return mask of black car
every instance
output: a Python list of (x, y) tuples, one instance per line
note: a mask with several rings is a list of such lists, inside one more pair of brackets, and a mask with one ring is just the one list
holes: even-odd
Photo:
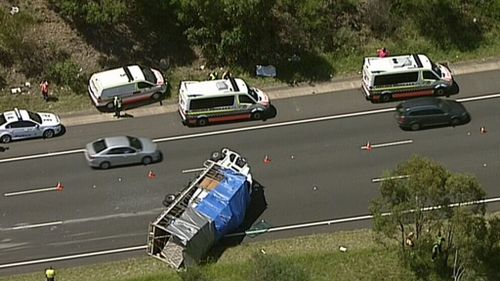
[(470, 115), (462, 104), (453, 100), (448, 100), (432, 97), (425, 97), (405, 101), (399, 104), (396, 108), (395, 118), (402, 129), (418, 130), (424, 127), (449, 125), (454, 126), (466, 123), (470, 121)]

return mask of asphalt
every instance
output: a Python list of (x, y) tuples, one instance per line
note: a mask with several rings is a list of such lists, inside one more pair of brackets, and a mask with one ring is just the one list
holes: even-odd
[[(268, 94), (271, 101), (279, 99), (301, 96), (307, 96), (330, 93), (346, 90), (360, 88), (360, 76), (337, 79), (333, 78), (330, 82), (314, 83), (315, 84), (303, 83), (297, 86), (293, 86), (276, 87), (263, 90)], [(66, 127), (79, 125), (104, 122), (117, 121), (112, 113), (101, 113), (96, 110), (92, 112), (83, 112), (61, 115), (61, 121)], [(449, 65), (454, 75), (458, 75), (488, 71), (500, 69), (500, 58), (490, 58), (472, 62), (462, 62)], [(177, 105), (175, 100), (164, 101), (163, 105), (158, 104), (127, 110), (126, 113), (134, 117), (140, 117), (160, 114), (174, 112), (177, 110)]]

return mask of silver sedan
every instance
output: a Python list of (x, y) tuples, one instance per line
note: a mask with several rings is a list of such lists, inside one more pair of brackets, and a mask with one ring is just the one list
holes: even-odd
[(135, 164), (141, 163), (145, 165), (162, 160), (162, 155), (157, 146), (151, 139), (139, 137), (123, 136), (116, 136), (114, 137), (108, 137), (99, 139), (86, 145), (85, 156), (89, 166), (96, 168), (107, 169), (113, 166), (117, 166)]

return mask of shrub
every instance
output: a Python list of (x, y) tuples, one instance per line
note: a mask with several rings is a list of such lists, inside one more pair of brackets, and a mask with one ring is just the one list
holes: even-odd
[(81, 74), (79, 70), (79, 66), (73, 62), (69, 59), (67, 59), (50, 65), (47, 74), (49, 80), (59, 85), (63, 86), (68, 86), (77, 93), (84, 91), (85, 87), (85, 79)]

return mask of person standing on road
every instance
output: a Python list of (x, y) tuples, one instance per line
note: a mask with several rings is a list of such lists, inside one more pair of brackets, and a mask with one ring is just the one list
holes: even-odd
[(52, 268), (52, 267), (48, 267), (50, 268), (45, 269), (45, 273), (46, 279), (48, 281), (54, 281), (55, 279), (55, 269)]
[(45, 80), (40, 83), (40, 87), (43, 98), (46, 102), (48, 101), (49, 91), (49, 84), (47, 80)]
[(115, 117), (120, 118), (121, 114), (122, 106), (122, 101), (120, 97), (116, 96), (114, 96), (113, 104), (115, 112)]

